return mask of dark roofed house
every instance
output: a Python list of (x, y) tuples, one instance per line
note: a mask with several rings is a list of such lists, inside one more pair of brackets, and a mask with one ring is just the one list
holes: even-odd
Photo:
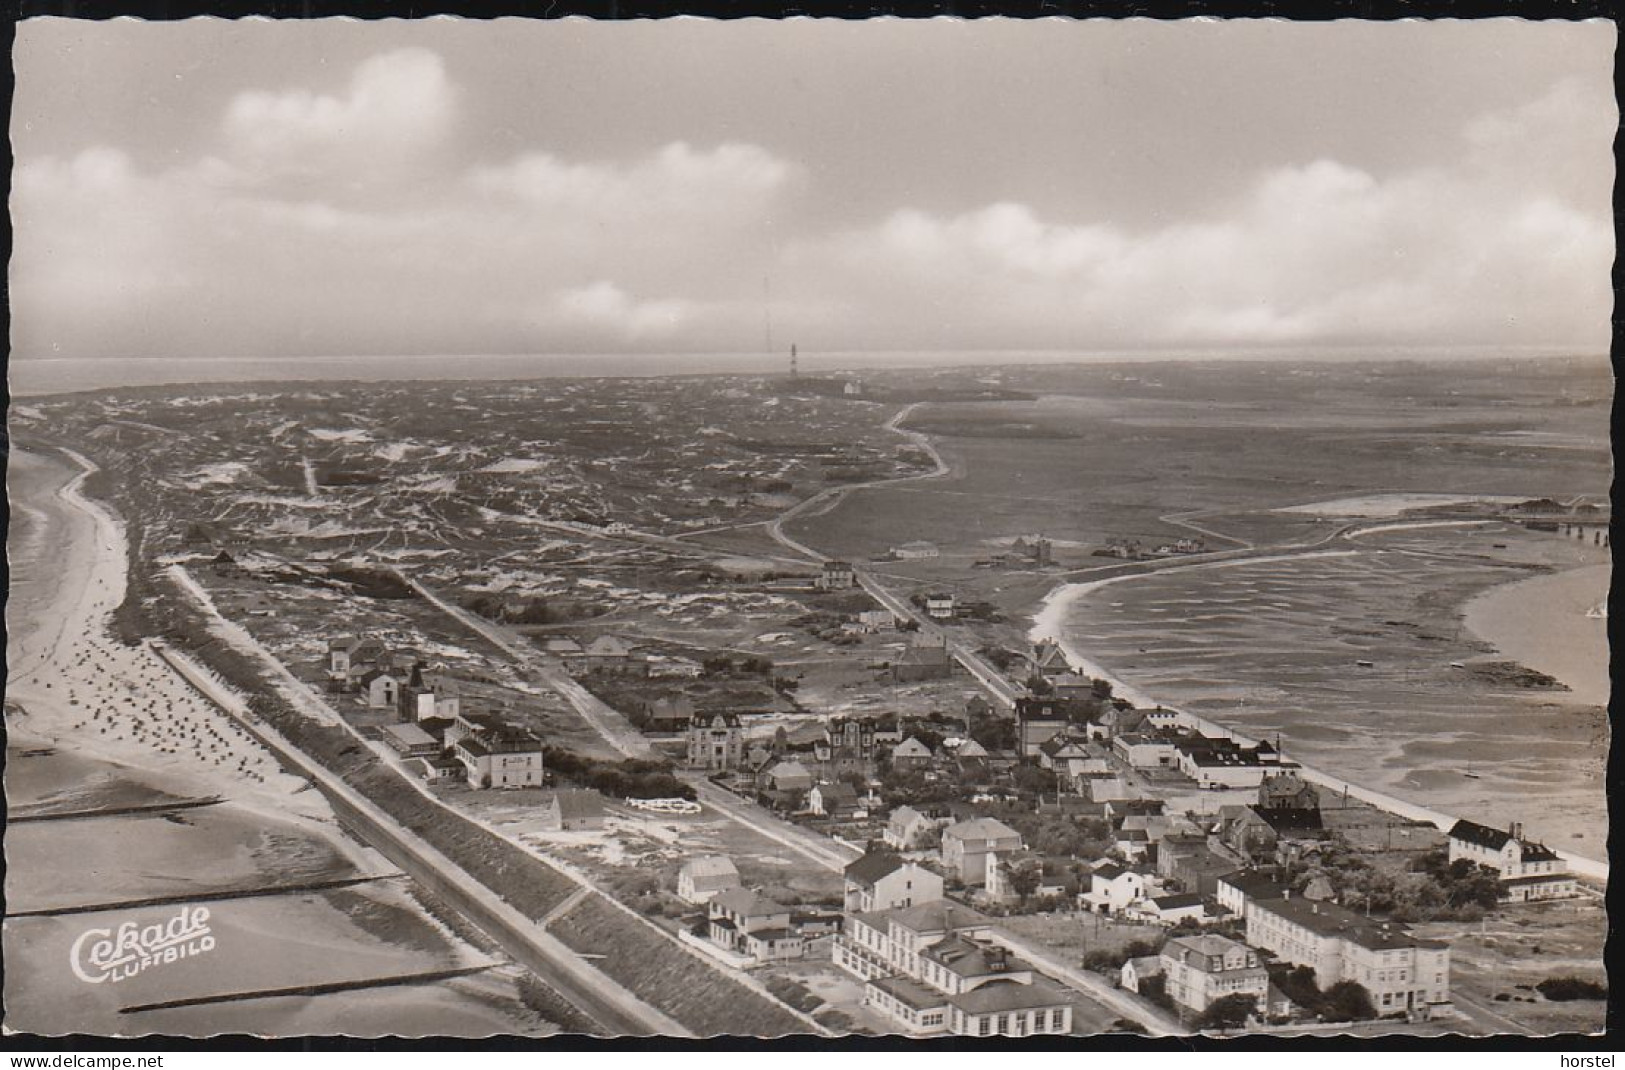
[(844, 871), (846, 910), (869, 913), (937, 901), (942, 898), (943, 882), (939, 875), (890, 851), (871, 851), (848, 865)]
[(1228, 823), (1223, 833), (1224, 842), (1235, 851), (1254, 855), (1274, 851), (1281, 840), (1324, 840), (1327, 836), (1319, 809), (1250, 806), (1245, 808), (1236, 818)]
[(954, 674), (955, 661), (945, 645), (929, 644), (915, 644), (909, 646), (892, 664), (890, 670), (894, 682), (898, 684), (948, 678)]
[(1459, 819), (1449, 832), (1449, 858), (1452, 862), (1463, 859), (1494, 869), (1502, 881), (1502, 899), (1518, 902), (1572, 897), (1578, 893), (1578, 886), (1565, 861), (1546, 845), (1524, 838), (1521, 824), (1515, 823), (1506, 831)]
[(744, 728), (740, 717), (732, 712), (696, 713), (690, 720), (688, 731), (687, 763), (689, 767), (715, 772), (739, 768), (744, 762)]

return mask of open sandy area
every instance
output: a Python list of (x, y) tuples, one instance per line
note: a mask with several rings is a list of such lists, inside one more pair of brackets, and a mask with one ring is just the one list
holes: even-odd
[[(390, 873), (393, 867), (341, 830), (322, 796), (279, 768), (270, 754), (177, 678), (148, 648), (119, 645), (106, 631), (107, 615), (123, 596), (126, 542), (118, 520), (77, 493), (81, 475), (57, 460), (14, 449), (7, 487), (25, 526), (10, 548), (13, 573), (8, 609), (8, 804), (26, 815), (219, 797), (221, 804), (161, 814), (131, 814), (21, 823), (9, 829), (7, 890), (12, 909), (57, 910), (156, 896), (195, 894)], [(43, 1033), (130, 1034), (167, 1031), (202, 1036), (228, 1029), (272, 1035), (291, 1033), (320, 1013), (301, 1000), (253, 1001), (191, 1008), (154, 1025), (118, 1011), (132, 1004), (481, 964), (489, 959), (434, 918), (404, 885), (389, 880), (343, 889), (211, 902), (216, 948), (114, 984), (84, 983), (70, 967), (72, 945), (88, 928), (170, 918), (178, 905), (6, 919), (4, 932), (8, 1026)], [(374, 1012), (362, 1028), (373, 1033), (546, 1032), (553, 1028), (522, 1007), (510, 981), (506, 1015), (497, 1026), (489, 991), (447, 990), (420, 1006), (404, 1001), (393, 1024)], [(210, 1012), (218, 1005), (232, 1009), (218, 1020)], [(429, 1017), (424, 1007), (440, 1007), (445, 1017)]]

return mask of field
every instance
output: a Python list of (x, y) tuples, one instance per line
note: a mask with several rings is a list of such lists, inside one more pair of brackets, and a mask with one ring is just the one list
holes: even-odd
[(696, 957), (699, 953), (639, 931), (620, 910), (596, 898), (590, 898), (552, 923), (551, 931), (577, 952), (604, 956), (596, 962), (600, 969), (643, 999), (666, 1011), (700, 1036), (747, 1035), (765, 1038), (813, 1032), (812, 1027), (771, 999)]
[(1607, 985), (1602, 955), (1608, 927), (1603, 904), (1594, 898), (1567, 902), (1504, 907), (1480, 924), (1440, 923), (1416, 926), (1418, 936), (1448, 940), (1452, 946), (1452, 985), (1455, 990), (1540, 1034), (1556, 1032), (1591, 1032), (1603, 1029), (1606, 1004), (1601, 1000), (1547, 1001), (1533, 987), (1548, 978), (1573, 977)]
[[(829, 552), (864, 558), (911, 539), (932, 540), (946, 552), (984, 552), (1000, 540), (1035, 532), (1093, 548), (1114, 537), (1163, 541), (1193, 533), (1166, 517), (1198, 512), (1201, 525), (1257, 542), (1283, 541), (1316, 526), (1312, 516), (1267, 511), (1319, 500), (1395, 491), (1567, 496), (1605, 491), (1608, 469), (1607, 424), (1611, 385), (1605, 362), (1496, 362), (1384, 365), (1209, 363), (1084, 366), (1004, 369), (1004, 384), (1042, 395), (1036, 401), (930, 405), (918, 411), (907, 426), (931, 434), (954, 470), (944, 478), (856, 491), (835, 509), (792, 525), (795, 536)], [(1061, 562), (1088, 563), (1082, 553), (1057, 546)], [(1249, 514), (1245, 524), (1230, 521), (1228, 513)]]

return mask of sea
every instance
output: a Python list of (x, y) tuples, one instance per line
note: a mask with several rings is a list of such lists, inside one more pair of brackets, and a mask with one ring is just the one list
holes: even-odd
[[(752, 352), (461, 354), (284, 356), (120, 357), (79, 358), (15, 357), (8, 365), (8, 384), (13, 397), (32, 397), (109, 388), (244, 382), (293, 382), (465, 380), (490, 381), (578, 377), (650, 377), (674, 375), (775, 374), (789, 371), (788, 346), (775, 353), (770, 348)], [(1036, 350), (798, 351), (798, 370), (811, 374), (856, 370), (979, 367), (1004, 364), (1054, 364), (1274, 359), (1310, 361), (1462, 360), (1480, 358), (1540, 358), (1569, 354), (1530, 348), (1437, 347), (1396, 349), (1366, 347), (1307, 351), (1257, 348), (1166, 350)]]

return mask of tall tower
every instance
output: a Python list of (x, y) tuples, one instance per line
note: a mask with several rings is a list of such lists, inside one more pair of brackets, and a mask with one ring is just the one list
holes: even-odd
[(798, 378), (797, 346), (792, 343), (790, 357), (790, 372), (792, 379)]

